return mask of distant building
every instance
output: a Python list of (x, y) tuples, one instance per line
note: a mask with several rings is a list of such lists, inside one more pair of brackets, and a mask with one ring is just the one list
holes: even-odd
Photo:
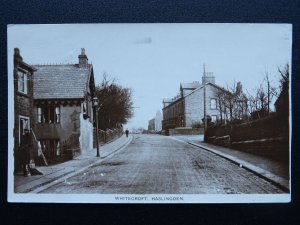
[(163, 115), (162, 128), (163, 130), (176, 128), (177, 127), (191, 127), (197, 124), (201, 124), (204, 117), (204, 85), (205, 83), (206, 95), (206, 115), (211, 116), (213, 123), (220, 117), (220, 113), (217, 107), (217, 94), (222, 88), (215, 84), (215, 78), (212, 73), (204, 72), (202, 79), (202, 83), (195, 81), (192, 83), (182, 83), (180, 86), (180, 94), (172, 99), (163, 99)]
[(148, 121), (148, 131), (151, 132), (155, 131), (155, 118), (154, 118)]
[(160, 110), (158, 111), (157, 111), (155, 119), (155, 131), (161, 131), (162, 129), (162, 114)]

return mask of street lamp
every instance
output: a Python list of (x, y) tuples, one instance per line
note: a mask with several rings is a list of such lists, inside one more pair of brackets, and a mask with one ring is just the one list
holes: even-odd
[(95, 156), (100, 157), (99, 151), (99, 147), (98, 132), (98, 111), (99, 99), (96, 97), (94, 97), (93, 100), (93, 105), (95, 109), (96, 113), (96, 139), (97, 151), (97, 155)]

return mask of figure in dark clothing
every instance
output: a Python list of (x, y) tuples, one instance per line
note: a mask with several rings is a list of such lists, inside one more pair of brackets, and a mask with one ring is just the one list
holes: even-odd
[(129, 132), (126, 128), (125, 134), (126, 132), (126, 137), (128, 137), (129, 133)]
[(20, 152), (20, 159), (22, 167), (24, 177), (25, 176), (30, 176), (30, 169), (29, 167), (30, 157), (29, 153), (31, 144), (31, 140), (30, 136), (29, 131), (28, 129), (25, 129), (24, 132), (21, 137)]

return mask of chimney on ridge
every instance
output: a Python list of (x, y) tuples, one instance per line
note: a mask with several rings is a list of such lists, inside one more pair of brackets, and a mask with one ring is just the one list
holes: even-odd
[(88, 59), (85, 53), (85, 49), (83, 48), (81, 48), (81, 54), (78, 56), (79, 60), (79, 66), (80, 68), (84, 68), (87, 67), (88, 63)]
[(14, 58), (21, 61), (23, 60), (20, 54), (20, 52), (19, 48), (14, 48)]

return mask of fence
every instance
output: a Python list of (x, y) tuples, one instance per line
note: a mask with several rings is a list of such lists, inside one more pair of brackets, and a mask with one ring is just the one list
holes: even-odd
[[(116, 128), (114, 129), (107, 129), (106, 131), (99, 129), (98, 132), (98, 141), (99, 145), (103, 144), (108, 143), (122, 136), (123, 134), (123, 129), (121, 128)], [(94, 134), (93, 143), (93, 147), (95, 148), (97, 147), (96, 140), (96, 129), (94, 129), (93, 136)]]

